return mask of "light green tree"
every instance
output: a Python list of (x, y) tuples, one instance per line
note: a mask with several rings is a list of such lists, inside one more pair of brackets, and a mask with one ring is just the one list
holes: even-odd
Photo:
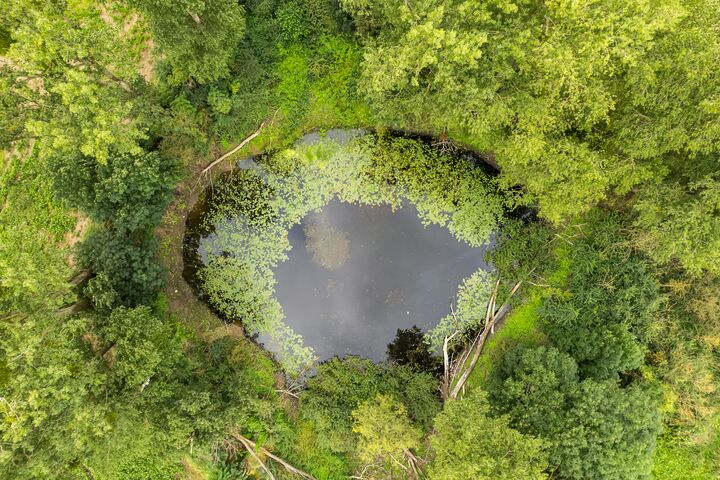
[(76, 318), (61, 318), (53, 314), (38, 313), (31, 316), (19, 316), (0, 322), (0, 362), (2, 374), (0, 394), (0, 435), (3, 445), (0, 455), (0, 477), (22, 480), (44, 478), (73, 478), (71, 474), (82, 462), (95, 443), (111, 429), (110, 418), (111, 403), (104, 401), (104, 385), (106, 377), (99, 359), (92, 356), (88, 345), (82, 338), (89, 328), (88, 320)]
[(104, 163), (112, 149), (120, 153), (140, 154), (141, 150), (137, 142), (145, 138), (145, 127), (137, 111), (141, 80), (129, 54), (130, 50), (115, 26), (103, 20), (98, 5), (88, 2), (66, 2), (57, 0), (40, 2), (22, 0), (14, 2), (4, 2), (0, 9), (2, 27), (11, 32), (13, 41), (0, 64), (0, 74), (4, 100), (0, 104), (4, 118), (17, 118), (9, 122), (9, 133), (0, 137), (4, 144), (22, 138), (35, 139), (42, 155), (82, 153)]
[(640, 62), (655, 35), (676, 25), (681, 10), (672, 2), (659, 6), (643, 0), (520, 2), (497, 0), (486, 2), (425, 0), (411, 3), (396, 0), (375, 5), (363, 0), (342, 1), (342, 5), (366, 26), (364, 37), (366, 48), (362, 88), (383, 119), (409, 127), (427, 127), (460, 135), (482, 149), (494, 152), (508, 185), (523, 184), (532, 199), (537, 199), (543, 215), (555, 222), (583, 210), (604, 197), (611, 187), (625, 192), (633, 184), (646, 178), (647, 171), (620, 155), (596, 147), (595, 131), (608, 121), (617, 103), (615, 87), (620, 77)]
[(410, 450), (419, 448), (422, 434), (420, 429), (411, 423), (404, 405), (388, 395), (378, 394), (375, 398), (359, 405), (352, 413), (354, 422), (353, 431), (360, 436), (358, 452), (361, 461), (368, 465), (377, 465), (377, 478), (383, 478), (380, 471), (393, 472), (414, 468), (415, 457)]
[(543, 452), (543, 441), (524, 435), (508, 426), (508, 417), (488, 417), (489, 406), (485, 392), (478, 387), (458, 400), (447, 400), (443, 411), (435, 418), (435, 431), (429, 439), (435, 456), (428, 472), (429, 479), (438, 480), (450, 480), (465, 479), (488, 480), (498, 479), (513, 480), (517, 479), (538, 480), (547, 478), (544, 471), (547, 466), (546, 456)]

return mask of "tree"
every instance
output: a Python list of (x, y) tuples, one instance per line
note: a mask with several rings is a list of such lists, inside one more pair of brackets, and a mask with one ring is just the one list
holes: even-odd
[(22, 138), (35, 138), (42, 154), (74, 155), (79, 152), (102, 163), (108, 159), (111, 149), (120, 153), (139, 154), (141, 150), (137, 142), (145, 138), (145, 126), (137, 107), (142, 82), (130, 55), (130, 48), (114, 26), (103, 20), (98, 6), (90, 2), (67, 2), (55, 0), (46, 2), (22, 1), (3, 3), (0, 9), (2, 27), (10, 31), (13, 41), (0, 64), (0, 84), (3, 88), (2, 117), (13, 118), (7, 135), (0, 136), (3, 145)]
[(410, 422), (405, 406), (390, 396), (379, 394), (373, 399), (363, 402), (351, 413), (354, 420), (352, 431), (360, 435), (358, 451), (360, 459), (367, 464), (380, 464), (379, 470), (386, 472), (397, 472), (399, 466), (403, 471), (408, 469), (401, 461), (408, 462), (413, 469), (415, 458), (411, 451), (421, 445), (422, 432)]
[(121, 230), (133, 231), (151, 227), (159, 222), (170, 196), (170, 190), (174, 184), (174, 175), (169, 161), (156, 152), (144, 153), (137, 155), (111, 153), (105, 163), (101, 165), (93, 158), (81, 155), (75, 155), (67, 157), (51, 157), (49, 164), (49, 173), (53, 179), (56, 192), (72, 207), (80, 209), (93, 219), (101, 222), (110, 221), (115, 228)]
[(416, 325), (408, 329), (398, 329), (396, 336), (392, 343), (388, 344), (387, 351), (388, 360), (399, 365), (408, 365), (420, 372), (427, 372), (434, 373), (438, 372), (441, 367), (441, 363), (440, 359), (432, 354), (429, 343), (425, 335)]
[(156, 43), (170, 69), (168, 79), (171, 84), (181, 84), (191, 79), (202, 84), (217, 80), (228, 75), (231, 62), (234, 58), (236, 48), (245, 31), (244, 9), (236, 0), (127, 0), (130, 4), (139, 10), (145, 17), (150, 25)]
[(541, 440), (525, 435), (509, 427), (507, 417), (489, 417), (489, 404), (484, 391), (479, 388), (475, 388), (458, 400), (447, 400), (444, 409), (435, 419), (435, 429), (429, 440), (435, 456), (428, 472), (429, 478), (433, 480), (443, 480), (470, 479), (485, 480), (500, 479), (511, 480), (520, 479), (536, 480), (548, 478), (543, 472), (548, 465)]
[(90, 233), (79, 249), (79, 263), (95, 272), (95, 277), (89, 281), (85, 291), (98, 309), (106, 311), (121, 305), (131, 307), (143, 304), (149, 304), (163, 284), (163, 270), (154, 260), (156, 241), (145, 232), (140, 232), (140, 236), (128, 236), (124, 233), (106, 229), (100, 229)]
[(578, 380), (577, 367), (571, 357), (551, 348), (539, 347), (514, 349), (505, 356), (500, 367), (494, 372), (490, 387), (490, 398), (494, 409), (499, 413), (509, 415), (510, 425), (525, 434), (537, 436), (545, 440), (548, 446), (549, 463), (559, 478), (580, 479), (626, 478), (631, 479), (647, 478), (650, 473), (657, 436), (660, 430), (659, 396), (652, 386), (636, 385), (621, 389), (615, 381)]
[(99, 317), (97, 321), (99, 325), (99, 332), (104, 342), (103, 352), (110, 359), (112, 379), (116, 382), (120, 389), (125, 391), (142, 390), (155, 374), (168, 375), (181, 353), (180, 346), (175, 340), (175, 334), (170, 326), (154, 315), (149, 307), (141, 306), (133, 309), (122, 307), (115, 308), (108, 317)]
[(635, 224), (636, 231), (635, 236), (638, 243), (651, 257), (660, 262), (665, 263), (676, 261), (693, 276), (700, 276), (706, 271), (716, 275), (720, 273), (720, 217), (716, 214), (720, 206), (720, 171), (689, 183), (681, 182), (648, 186), (643, 190), (634, 206), (638, 214)]
[(642, 58), (652, 44), (652, 38), (676, 26), (682, 11), (674, 4), (654, 5), (642, 0), (628, 1), (546, 2), (527, 0), (519, 4), (500, 0), (487, 2), (426, 0), (412, 4), (399, 0), (377, 3), (361, 0), (345, 0), (341, 3), (361, 24), (365, 45), (362, 88), (382, 119), (408, 127), (455, 132), (480, 148), (494, 152), (506, 185), (521, 184), (539, 204), (541, 215), (556, 222), (582, 211), (604, 197), (611, 187), (623, 192), (649, 176), (645, 166), (597, 146), (596, 133), (610, 118), (619, 96), (616, 85)]
[(704, 270), (718, 274), (717, 235), (720, 223), (717, 211), (720, 171), (716, 162), (720, 149), (720, 132), (717, 127), (720, 110), (720, 75), (715, 61), (720, 54), (720, 39), (710, 31), (720, 20), (720, 14), (714, 2), (703, 0), (685, 0), (682, 22), (678, 27), (657, 38), (641, 67), (629, 72), (624, 102), (618, 104), (615, 120), (611, 124), (611, 146), (645, 163), (662, 162), (664, 182), (652, 181), (643, 187), (634, 206), (638, 216), (635, 226), (638, 243), (658, 262), (677, 261), (693, 275), (700, 275)]
[(541, 310), (543, 329), (551, 339), (554, 346), (572, 356), (578, 364), (582, 377), (590, 376), (597, 379), (617, 378), (617, 374), (639, 367), (644, 360), (644, 348), (639, 340), (650, 323), (660, 303), (659, 285), (647, 260), (629, 246), (627, 237), (622, 231), (623, 219), (617, 215), (597, 211), (586, 216), (583, 228), (583, 237), (575, 240), (568, 257), (573, 269), (569, 275), (567, 291), (550, 297)]
[(307, 388), (301, 395), (301, 417), (314, 423), (318, 436), (318, 442), (321, 447), (337, 452), (349, 452), (355, 450), (356, 440), (352, 430), (352, 420), (351, 413), (362, 403), (373, 399), (379, 394), (401, 399), (408, 414), (413, 423), (429, 428), (434, 417), (439, 410), (439, 402), (437, 396), (437, 381), (428, 373), (417, 373), (407, 366), (378, 365), (369, 360), (348, 356), (341, 360), (336, 358), (318, 365), (316, 376), (310, 378), (307, 383)]
[(74, 317), (60, 318), (51, 313), (40, 312), (31, 316), (22, 316), (0, 322), (0, 363), (2, 367), (2, 400), (0, 404), (0, 437), (4, 443), (0, 456), (0, 476), (13, 479), (72, 478), (72, 473), (94, 446), (111, 429), (110, 414), (113, 402), (107, 402), (104, 393), (106, 376), (98, 359), (94, 357), (83, 337), (89, 330), (88, 320)]

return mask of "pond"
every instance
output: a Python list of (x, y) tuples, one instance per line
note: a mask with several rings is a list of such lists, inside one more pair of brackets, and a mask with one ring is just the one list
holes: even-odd
[(459, 320), (447, 319), (461, 283), (479, 270), (490, 271), (484, 255), (504, 214), (503, 197), (496, 190), (487, 166), (471, 152), (460, 150), (451, 155), (439, 152), (431, 141), (394, 134), (382, 136), (355, 130), (339, 130), (304, 136), (293, 148), (236, 163), (237, 169), (208, 188), (188, 218), (185, 243), (186, 277), (224, 320), (241, 322), (246, 332), (275, 355), (288, 372), (301, 372), (317, 360), (355, 355), (375, 361), (386, 360), (388, 346), (399, 332), (416, 326), (426, 333), (443, 320), (443, 329)]
[(385, 360), (387, 345), (394, 339), (397, 329), (406, 329), (415, 325), (426, 332), (451, 310), (449, 306), (462, 280), (480, 268), (489, 269), (484, 259), (485, 247), (475, 248), (455, 239), (447, 229), (435, 225), (423, 226), (414, 207), (405, 205), (394, 213), (390, 207), (352, 204), (334, 200), (318, 211), (311, 213), (289, 231), (289, 237), (292, 248), (288, 259), (275, 267), (276, 295), (285, 312), (286, 323), (302, 336), (321, 361), (337, 356), (352, 354), (378, 361)]

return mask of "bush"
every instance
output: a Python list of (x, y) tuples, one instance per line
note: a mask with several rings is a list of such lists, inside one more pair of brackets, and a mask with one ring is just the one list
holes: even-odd
[(423, 373), (415, 373), (407, 366), (394, 366), (379, 364), (353, 356), (349, 356), (342, 360), (335, 358), (318, 366), (317, 375), (308, 380), (307, 390), (301, 395), (301, 416), (314, 424), (318, 435), (318, 443), (321, 447), (338, 452), (348, 452), (354, 450), (356, 440), (352, 432), (352, 421), (351, 414), (361, 403), (375, 398), (378, 394), (391, 395), (403, 404), (413, 422), (425, 428), (429, 428), (432, 420), (439, 410), (439, 401), (437, 397), (437, 382), (431, 375)]

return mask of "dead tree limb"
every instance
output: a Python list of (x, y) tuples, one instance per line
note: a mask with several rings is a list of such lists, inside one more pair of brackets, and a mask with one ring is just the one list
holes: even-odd
[(204, 169), (202, 170), (200, 175), (204, 174), (211, 170), (214, 166), (221, 162), (238, 151), (259, 135), (265, 125), (266, 121), (263, 121), (257, 130), (252, 134), (231, 150), (220, 157), (214, 161)]
[(449, 391), (450, 383), (450, 360), (448, 350), (448, 343), (460, 332), (456, 331), (451, 335), (444, 337), (443, 346), (443, 365), (444, 369), (443, 380), (441, 390), (442, 395), (443, 399), (447, 399)]
[[(489, 315), (489, 320), (485, 325), (482, 331), (475, 341), (473, 355), (469, 366), (465, 368), (462, 374), (450, 393), (449, 398), (455, 399), (463, 388), (466, 382), (476, 365), (485, 342), (496, 323), (503, 319), (509, 310), (509, 302), (521, 285), (523, 281), (519, 281), (510, 292), (506, 300), (497, 312), (493, 312)], [(489, 311), (494, 310), (494, 298), (491, 298), (490, 302)], [(496, 297), (496, 291), (493, 296)]]
[(317, 480), (313, 476), (306, 472), (295, 467), (279, 457), (271, 453), (270, 451), (263, 447), (259, 447), (251, 440), (236, 432), (232, 432), (230, 435), (241, 443), (251, 454), (255, 458), (261, 463), (271, 478), (274, 478), (265, 465), (260, 460), (255, 453), (255, 451), (259, 451), (264, 455), (280, 464), (284, 469), (291, 473), (309, 480)]
[(260, 465), (263, 470), (267, 473), (268, 477), (272, 480), (276, 480), (274, 476), (265, 463), (259, 458), (255, 452), (255, 445), (251, 443), (248, 439), (240, 435), (233, 435), (245, 448), (248, 452)]

